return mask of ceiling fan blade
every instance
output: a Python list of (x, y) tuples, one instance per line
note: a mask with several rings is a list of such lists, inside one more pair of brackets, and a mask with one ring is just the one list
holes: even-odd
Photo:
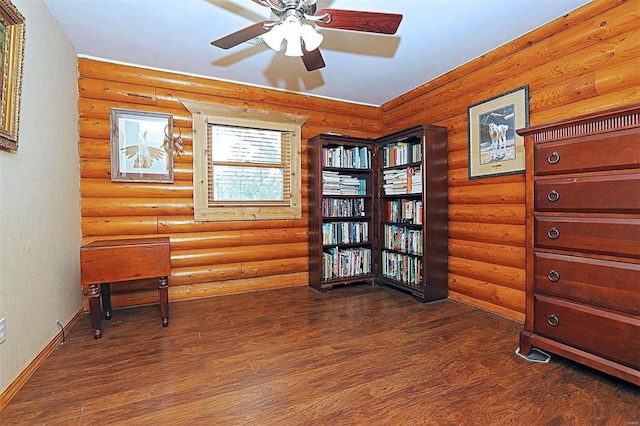
[(328, 28), (386, 34), (395, 34), (403, 17), (401, 14), (384, 13), (376, 12), (357, 11), (338, 9), (321, 9), (316, 12), (314, 16), (318, 17), (328, 13), (331, 15), (331, 20), (327, 25), (321, 21), (315, 22), (319, 26)]
[(228, 49), (266, 33), (268, 30), (263, 27), (264, 24), (275, 22), (276, 21), (262, 21), (249, 26), (220, 38), (211, 42), (212, 45), (219, 47), (223, 49)]
[(325, 63), (319, 48), (309, 52), (304, 49), (302, 60), (308, 72), (309, 71), (313, 71), (325, 67)]

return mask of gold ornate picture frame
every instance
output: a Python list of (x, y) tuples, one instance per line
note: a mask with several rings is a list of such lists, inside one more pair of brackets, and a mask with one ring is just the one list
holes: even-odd
[(25, 31), (25, 18), (9, 0), (0, 0), (0, 66), (2, 70), (1, 74), (2, 78), (0, 96), (0, 148), (14, 151), (18, 150), (18, 136), (20, 112), (20, 103), (22, 83)]

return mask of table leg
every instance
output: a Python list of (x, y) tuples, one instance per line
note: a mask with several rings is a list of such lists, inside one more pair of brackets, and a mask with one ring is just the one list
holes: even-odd
[(111, 284), (107, 283), (100, 284), (100, 289), (102, 300), (102, 305), (104, 313), (104, 317), (106, 320), (110, 320), (112, 311), (111, 298), (110, 285)]
[(93, 334), (95, 339), (99, 339), (102, 335), (102, 331), (100, 298), (100, 294), (97, 284), (91, 284), (88, 288), (88, 295), (92, 328), (93, 330)]
[(168, 292), (168, 279), (166, 276), (159, 279), (159, 292), (160, 310), (163, 324), (164, 328), (168, 326), (169, 315)]

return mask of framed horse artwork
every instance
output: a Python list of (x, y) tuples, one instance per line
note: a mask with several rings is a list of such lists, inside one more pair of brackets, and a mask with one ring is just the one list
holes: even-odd
[(524, 139), (516, 133), (516, 129), (527, 127), (529, 123), (529, 86), (523, 86), (468, 107), (469, 161), (469, 179), (510, 174), (523, 173), (525, 165)]

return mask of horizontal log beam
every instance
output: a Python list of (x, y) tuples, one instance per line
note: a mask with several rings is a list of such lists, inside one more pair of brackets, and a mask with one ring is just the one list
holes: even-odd
[(449, 256), (449, 273), (458, 275), (514, 289), (524, 292), (525, 288), (525, 270), (522, 268), (518, 268), (500, 265), (452, 256)]
[(628, 105), (640, 103), (640, 89), (637, 87), (625, 88), (619, 91), (609, 93), (570, 104), (567, 104), (538, 112), (532, 113), (530, 117), (530, 124), (533, 126), (572, 118), (583, 115), (607, 110), (624, 105)]
[(293, 273), (273, 276), (252, 278), (215, 282), (201, 282), (201, 283), (169, 287), (169, 294), (170, 300), (181, 300), (245, 292), (296, 286), (308, 285), (308, 273), (304, 272)]
[(511, 183), (501, 183), (485, 184), (474, 186), (462, 186), (450, 187), (448, 192), (450, 204), (478, 204), (493, 203), (520, 204), (524, 203), (525, 197), (524, 182), (515, 182)]
[(83, 198), (180, 198), (193, 199), (193, 186), (192, 182), (186, 181), (176, 181), (172, 183), (142, 182), (114, 182), (104, 179), (89, 178), (81, 180), (80, 190)]
[(510, 183), (519, 183), (524, 184), (524, 174), (519, 173), (500, 176), (494, 176), (489, 179), (469, 179), (469, 168), (450, 168), (448, 172), (448, 182), (450, 187), (455, 187), (463, 185), (486, 185), (492, 183), (497, 183), (501, 184)]
[(266, 276), (280, 275), (284, 274), (302, 272), (308, 272), (309, 268), (309, 260), (307, 256), (297, 258), (268, 260), (251, 262), (246, 262), (242, 264), (242, 278), (256, 278)]
[(261, 261), (279, 259), (286, 259), (294, 257), (304, 257), (308, 255), (308, 243), (302, 243), (277, 244), (263, 245), (241, 246), (228, 246), (224, 247), (177, 250), (173, 249), (171, 253), (171, 268), (183, 268), (195, 266), (219, 265)]
[(300, 258), (278, 259), (273, 260), (249, 262), (233, 263), (218, 265), (203, 265), (180, 268), (172, 268), (171, 275), (169, 281), (169, 286), (179, 286), (187, 284), (194, 284), (204, 282), (235, 280), (246, 278), (266, 277), (298, 272), (304, 272), (308, 271), (308, 257), (302, 257)]
[(156, 89), (150, 86), (120, 82), (93, 79), (80, 77), (78, 80), (78, 90), (81, 99), (97, 99), (139, 104), (148, 105), (156, 105)]
[(189, 214), (193, 215), (193, 200), (186, 198), (119, 198), (112, 197), (108, 198), (81, 198), (81, 212), (83, 217), (120, 216), (153, 216), (175, 214)]
[(161, 233), (179, 233), (214, 232), (224, 230), (266, 229), (278, 229), (306, 227), (308, 222), (308, 215), (304, 214), (301, 219), (297, 220), (265, 221), (245, 221), (223, 222), (195, 222), (192, 215), (160, 215), (158, 219), (158, 225)]
[(450, 291), (464, 294), (478, 300), (493, 304), (514, 311), (523, 311), (525, 303), (525, 291), (510, 288), (484, 281), (482, 281), (451, 273), (449, 276), (449, 281)]
[(474, 241), (498, 244), (504, 244), (522, 247), (525, 245), (525, 225), (519, 225), (497, 224), (487, 223), (461, 222), (449, 221), (449, 238), (470, 241)]
[(450, 256), (480, 261), (497, 265), (513, 267), (521, 269), (525, 269), (525, 248), (521, 247), (502, 244), (495, 244), (472, 241), (450, 239), (448, 243), (449, 253)]
[(82, 233), (83, 236), (95, 236), (93, 237), (108, 236), (136, 235), (147, 234), (158, 234), (157, 216), (137, 216), (115, 217), (106, 217), (82, 217), (81, 223)]
[[(523, 311), (517, 311), (510, 309), (481, 300), (475, 298), (459, 292), (450, 290), (448, 297), (453, 300), (469, 304), (492, 313), (523, 323), (525, 316)], [(518, 344), (515, 341), (514, 346)]]
[(485, 223), (492, 224), (525, 225), (525, 206), (522, 204), (500, 204), (488, 203), (486, 204), (453, 204), (449, 206), (448, 215), (450, 221), (455, 222)]
[(448, 168), (453, 169), (468, 168), (468, 157), (469, 153), (467, 149), (459, 151), (452, 151), (448, 153)]

